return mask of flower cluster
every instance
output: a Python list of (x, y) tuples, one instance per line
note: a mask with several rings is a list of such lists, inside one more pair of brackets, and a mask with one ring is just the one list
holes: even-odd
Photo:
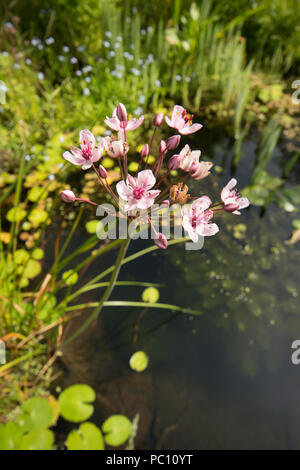
[[(156, 115), (153, 121), (154, 129), (150, 144), (145, 144), (140, 154), (140, 159), (138, 169), (135, 175), (128, 174), (128, 159), (129, 145), (127, 141), (127, 133), (136, 129), (144, 122), (144, 116), (135, 118), (127, 114), (127, 109), (120, 102), (111, 117), (107, 117), (105, 123), (118, 134), (103, 138), (97, 145), (94, 135), (88, 130), (81, 130), (79, 140), (80, 148), (74, 147), (64, 153), (63, 157), (70, 162), (79, 166), (84, 170), (92, 168), (102, 186), (110, 194), (120, 213), (130, 219), (137, 218), (141, 211), (146, 211), (147, 219), (155, 233), (154, 243), (159, 247), (165, 249), (168, 243), (164, 234), (156, 230), (150, 218), (150, 208), (156, 203), (167, 207), (172, 203), (181, 205), (181, 222), (183, 228), (193, 242), (197, 242), (200, 236), (213, 236), (219, 231), (219, 226), (211, 221), (218, 211), (224, 211), (240, 215), (240, 210), (250, 206), (247, 198), (241, 197), (235, 188), (237, 183), (233, 177), (222, 190), (220, 196), (220, 201), (213, 204), (208, 196), (191, 197), (186, 181), (191, 178), (198, 181), (208, 177), (213, 163), (200, 160), (201, 150), (192, 150), (186, 144), (179, 153), (167, 157), (168, 152), (175, 150), (180, 144), (181, 136), (194, 133), (201, 129), (202, 125), (198, 123), (193, 123), (193, 115), (188, 115), (183, 107), (176, 105), (173, 110), (171, 118), (165, 117), (166, 124), (175, 130), (175, 134), (165, 140), (161, 140), (157, 149), (157, 155), (151, 168), (148, 168), (149, 155), (152, 150), (156, 131), (162, 124), (164, 117), (162, 113)], [(117, 183), (114, 191), (108, 181), (106, 169), (102, 165), (94, 166), (102, 157), (104, 149), (109, 156), (118, 160), (121, 180)], [(95, 202), (85, 199), (77, 198), (71, 190), (66, 190), (61, 193), (62, 200), (66, 202), (84, 202), (97, 206)], [(177, 181), (170, 184), (170, 178), (175, 170)]]

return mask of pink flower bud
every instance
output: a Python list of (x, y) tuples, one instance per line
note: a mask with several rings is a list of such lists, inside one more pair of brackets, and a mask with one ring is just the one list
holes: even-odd
[(227, 212), (233, 212), (239, 209), (239, 204), (237, 204), (231, 203), (233, 204), (228, 204), (224, 206), (224, 210)]
[(164, 117), (163, 113), (160, 113), (156, 115), (153, 122), (156, 127), (160, 127), (163, 121), (163, 117)]
[(140, 153), (142, 158), (146, 158), (149, 154), (149, 145), (147, 144), (145, 144), (141, 151), (141, 153)]
[(125, 106), (121, 103), (119, 103), (116, 110), (116, 114), (118, 118), (121, 122), (127, 121), (127, 112)]
[(172, 150), (178, 147), (181, 138), (180, 135), (174, 135), (167, 139), (166, 143), (168, 150)]
[(166, 237), (161, 233), (159, 233), (161, 232), (157, 233), (155, 239), (154, 238), (154, 243), (158, 248), (165, 249), (167, 248), (168, 244)]
[(174, 155), (169, 159), (168, 164), (168, 168), (171, 170), (177, 170), (179, 168), (180, 164), (180, 159), (179, 155)]
[(167, 145), (165, 141), (163, 140), (161, 140), (159, 147), (159, 153), (162, 154), (166, 151), (167, 147)]
[(60, 194), (61, 199), (65, 202), (70, 203), (75, 201), (76, 199), (76, 197), (74, 193), (70, 190), (63, 190)]
[(171, 206), (170, 205), (170, 201), (169, 200), (165, 200), (161, 202), (161, 205), (163, 205), (167, 207)]
[(105, 168), (101, 165), (99, 165), (99, 173), (101, 177), (101, 178), (106, 179), (108, 175), (108, 174)]

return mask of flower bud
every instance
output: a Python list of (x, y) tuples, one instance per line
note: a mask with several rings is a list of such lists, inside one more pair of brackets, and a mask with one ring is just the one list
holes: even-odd
[(149, 153), (149, 145), (147, 144), (146, 143), (142, 149), (140, 154), (142, 158), (144, 158), (148, 157)]
[(127, 112), (125, 106), (121, 103), (119, 103), (116, 110), (116, 114), (118, 118), (121, 122), (127, 121)]
[(170, 201), (167, 199), (163, 201), (162, 200), (161, 205), (163, 205), (167, 207), (171, 206), (170, 205)]
[(99, 173), (101, 177), (101, 178), (106, 179), (108, 175), (107, 170), (101, 165), (99, 165)]
[(163, 113), (160, 113), (156, 115), (153, 122), (156, 127), (160, 127), (163, 121), (163, 117), (164, 117)]
[(159, 147), (159, 151), (160, 155), (164, 153), (167, 149), (167, 145), (165, 141), (163, 140), (161, 140)]
[(167, 139), (166, 143), (168, 150), (172, 150), (178, 147), (181, 138), (180, 135), (174, 135)]
[(161, 232), (157, 233), (155, 239), (154, 238), (154, 243), (158, 248), (165, 249), (167, 248), (168, 244), (166, 237), (161, 233), (159, 233)]
[(224, 210), (227, 212), (233, 212), (239, 209), (239, 204), (237, 204), (231, 203), (233, 204), (228, 204), (224, 206)]
[(169, 171), (170, 170), (177, 170), (179, 168), (180, 164), (180, 159), (179, 155), (174, 155), (169, 159), (168, 164)]
[(65, 202), (70, 203), (75, 201), (76, 199), (76, 197), (74, 193), (70, 190), (63, 190), (60, 194), (61, 199)]

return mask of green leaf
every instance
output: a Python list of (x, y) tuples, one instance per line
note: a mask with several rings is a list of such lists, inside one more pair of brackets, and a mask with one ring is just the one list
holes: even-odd
[(30, 214), (28, 218), (30, 222), (36, 225), (42, 224), (42, 223), (46, 221), (48, 217), (48, 213), (44, 210), (38, 209), (34, 209)]
[(111, 446), (119, 446), (125, 443), (128, 438), (130, 437), (131, 433), (131, 422), (126, 416), (122, 415), (112, 415), (104, 422), (102, 426), (102, 430), (105, 435), (104, 438), (106, 443)]
[(24, 219), (27, 213), (26, 210), (22, 209), (18, 207), (13, 207), (13, 208), (9, 210), (6, 216), (7, 220), (11, 222), (16, 221), (14, 222), (19, 222)]
[(296, 219), (292, 221), (293, 226), (297, 229), (300, 229), (300, 219)]
[(26, 263), (29, 259), (29, 254), (26, 250), (22, 249), (19, 249), (15, 251), (14, 256), (14, 260), (16, 264), (22, 265)]
[(37, 276), (41, 271), (41, 266), (39, 262), (35, 260), (31, 259), (32, 260), (29, 260), (25, 267), (23, 274), (24, 277), (27, 278), (31, 279)]
[(19, 447), (23, 433), (22, 429), (17, 424), (12, 422), (8, 422), (7, 424), (0, 424), (0, 450), (15, 450)]
[(144, 302), (156, 303), (159, 299), (159, 290), (154, 287), (149, 287), (145, 289), (142, 294), (142, 298)]
[(24, 431), (28, 431), (32, 432), (39, 431), (48, 427), (51, 425), (53, 418), (53, 409), (50, 404), (48, 400), (44, 398), (34, 397), (25, 401), (22, 405), (23, 413), (18, 416), (17, 422)]
[(97, 227), (100, 222), (99, 220), (92, 220), (88, 222), (85, 225), (87, 232), (91, 234), (95, 234), (97, 229)]
[(143, 371), (147, 368), (148, 364), (148, 357), (145, 352), (141, 351), (136, 351), (131, 357), (129, 362), (131, 369), (132, 369), (138, 372), (142, 372)]
[(47, 192), (44, 187), (34, 186), (36, 187), (31, 188), (31, 189), (28, 194), (28, 198), (31, 202), (35, 202), (41, 199), (45, 199), (46, 198), (48, 193)]
[(41, 248), (37, 248), (33, 250), (32, 254), (32, 258), (35, 260), (41, 260), (44, 256), (44, 252)]
[(82, 385), (80, 384), (71, 386), (64, 390), (59, 396), (58, 400), (62, 416), (65, 419), (72, 422), (78, 422), (83, 421), (87, 419), (93, 414), (94, 408), (90, 403), (95, 400), (95, 393), (93, 389), (87, 385)]
[(78, 273), (73, 270), (68, 270), (63, 273), (62, 278), (66, 283), (66, 284), (70, 286), (76, 284), (76, 283), (78, 279)]
[(25, 435), (21, 441), (20, 450), (51, 450), (54, 442), (54, 436), (53, 432), (47, 429), (44, 429), (39, 431), (31, 432)]
[(104, 450), (105, 447), (103, 437), (101, 431), (92, 423), (87, 422), (80, 425), (78, 430), (74, 430), (70, 432), (67, 438), (66, 445), (69, 450)]

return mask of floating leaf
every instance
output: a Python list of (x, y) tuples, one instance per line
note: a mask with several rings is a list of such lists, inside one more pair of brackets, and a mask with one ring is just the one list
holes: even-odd
[(159, 290), (154, 287), (149, 287), (145, 289), (142, 294), (142, 298), (144, 302), (155, 303), (159, 300)]
[(23, 433), (22, 429), (15, 423), (11, 422), (6, 423), (8, 424), (0, 424), (0, 450), (14, 450), (18, 449)]
[(54, 442), (54, 436), (53, 432), (47, 429), (44, 429), (39, 431), (31, 432), (25, 435), (21, 441), (20, 450), (51, 450)]
[(32, 254), (32, 258), (36, 260), (41, 260), (44, 256), (44, 252), (41, 248), (37, 248), (33, 250)]
[(103, 423), (102, 430), (105, 435), (104, 438), (106, 443), (111, 446), (119, 446), (125, 443), (128, 438), (129, 438), (131, 434), (131, 430), (132, 426), (130, 420), (126, 416), (122, 415), (112, 415)]
[(32, 279), (38, 275), (41, 271), (41, 266), (39, 262), (35, 260), (31, 259), (30, 259), (26, 265), (23, 274), (23, 276), (26, 278)]
[(46, 198), (48, 194), (44, 187), (38, 186), (36, 186), (31, 188), (28, 194), (28, 198), (31, 202), (35, 202), (39, 200), (44, 199)]
[(26, 250), (22, 249), (19, 249), (15, 251), (14, 256), (14, 260), (16, 264), (22, 265), (26, 263), (29, 259), (29, 254)]
[(141, 351), (136, 351), (131, 357), (129, 363), (131, 368), (136, 371), (138, 372), (142, 372), (143, 371), (147, 368), (148, 364), (148, 357), (145, 352)]
[(36, 225), (38, 225), (46, 221), (48, 217), (48, 213), (44, 210), (38, 209), (34, 209), (30, 214), (28, 218), (30, 222)]
[(300, 219), (296, 219), (292, 221), (293, 226), (298, 229), (300, 229)]
[(23, 209), (19, 207), (15, 207), (11, 209), (10, 209), (7, 214), (6, 216), (7, 220), (11, 222), (16, 221), (14, 222), (19, 222), (24, 219), (27, 213), (26, 210)]
[(105, 167), (103, 168), (109, 169), (113, 167), (114, 165), (114, 160), (112, 158), (106, 157), (101, 161), (101, 164)]
[(87, 422), (80, 425), (78, 430), (74, 430), (70, 432), (67, 438), (66, 445), (69, 450), (104, 450), (105, 447), (103, 437), (101, 431), (92, 423)]
[(25, 431), (35, 432), (46, 428), (50, 426), (52, 422), (53, 418), (53, 410), (48, 400), (44, 398), (34, 397), (25, 401), (22, 405), (23, 413), (19, 415), (17, 421), (20, 427)]
[(94, 408), (90, 403), (95, 400), (95, 393), (93, 389), (87, 385), (80, 385), (71, 386), (64, 390), (59, 396), (58, 400), (60, 407), (61, 411), (61, 415), (67, 420), (73, 422), (78, 422), (83, 421), (87, 419), (93, 414)]
[(76, 284), (76, 283), (78, 279), (78, 273), (73, 270), (68, 270), (63, 273), (62, 278), (65, 282), (66, 284), (70, 286)]

